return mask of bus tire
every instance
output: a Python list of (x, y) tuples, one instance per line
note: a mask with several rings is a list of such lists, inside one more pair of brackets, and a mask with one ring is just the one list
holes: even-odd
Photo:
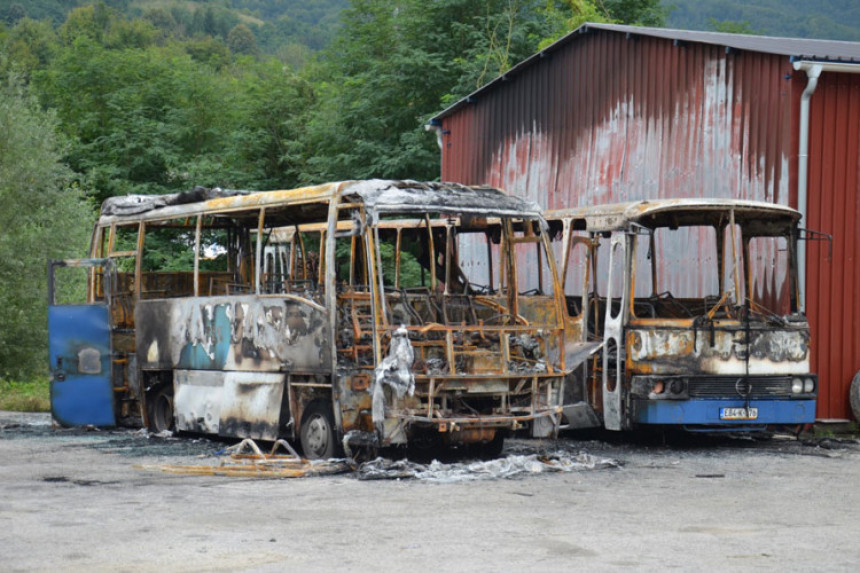
[(330, 407), (320, 402), (313, 402), (305, 409), (300, 428), (300, 442), (304, 456), (308, 459), (326, 459), (340, 456), (341, 448), (337, 438), (337, 433), (333, 419), (333, 415)]
[(860, 371), (858, 371), (853, 378), (849, 391), (849, 400), (852, 413), (856, 421), (860, 422)]
[(165, 386), (153, 394), (148, 403), (148, 412), (149, 430), (154, 433), (159, 433), (165, 431), (175, 431), (175, 424), (173, 412), (173, 390), (171, 386)]

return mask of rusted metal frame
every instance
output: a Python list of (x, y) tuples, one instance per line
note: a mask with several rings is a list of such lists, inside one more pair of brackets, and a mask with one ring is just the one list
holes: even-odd
[(732, 250), (732, 270), (734, 286), (734, 300), (735, 304), (740, 304), (740, 280), (738, 274), (737, 245), (735, 214), (733, 207), (730, 211), (730, 222)]
[(322, 388), (328, 389), (332, 389), (332, 383), (304, 382), (291, 382), (291, 386), (294, 387)]
[(435, 292), (437, 283), (436, 272), (436, 260), (435, 245), (432, 226), (429, 214), (425, 212), (424, 219), (429, 237), (430, 262), (431, 284), (431, 292)]
[[(255, 264), (254, 275), (254, 293), (259, 296), (261, 293), (261, 286), (262, 252), (263, 248), (262, 241), (266, 208), (262, 207), (259, 211), (258, 216), (258, 221), (255, 253), (254, 260)], [(195, 270), (195, 283), (196, 281), (196, 268)]]
[(649, 235), (649, 251), (651, 255), (650, 257), (651, 275), (651, 295), (655, 297), (658, 292), (658, 288), (657, 271), (658, 267), (657, 262), (656, 235), (655, 230), (651, 228), (651, 232)]
[[(562, 283), (559, 277), (557, 263), (554, 256), (550, 256), (553, 253), (547, 226), (543, 225), (540, 235), (540, 243), (543, 247), (543, 252), (546, 257), (551, 276), (549, 277), (553, 287), (553, 298), (555, 310), (554, 322), (561, 325), (566, 314), (566, 303)], [(542, 224), (542, 221), (537, 223)]]
[(798, 225), (794, 223), (787, 238), (789, 245), (789, 295), (790, 311), (794, 313), (798, 311), (799, 299), (800, 294), (799, 290), (798, 271), (798, 233), (799, 235)]
[(518, 316), (518, 281), (517, 270), (516, 251), (513, 247), (514, 241), (514, 234), (512, 221), (507, 217), (503, 223), (502, 235), (506, 248), (506, 274), (509, 282), (508, 287), (508, 302), (510, 315)]
[(497, 285), (495, 285), (494, 266), (492, 242), (488, 234), (485, 233), (486, 252), (488, 268), (488, 282), (489, 294), (496, 292), (498, 292)]
[(433, 409), (436, 391), (435, 390), (435, 385), (436, 381), (435, 377), (430, 377), (429, 382), (427, 400), (427, 417), (432, 419), (434, 413)]
[(225, 215), (242, 212), (246, 212), (266, 206), (291, 206), (326, 203), (332, 200), (345, 183), (338, 183), (336, 189), (334, 184), (312, 188), (294, 190), (261, 192), (242, 197), (238, 197), (215, 199), (190, 204), (169, 206), (133, 215), (113, 215), (100, 217), (100, 222), (105, 223), (128, 221), (151, 221), (173, 219), (193, 216), (204, 214), (208, 216)]
[(327, 218), (328, 230), (325, 245), (325, 260), (333, 262), (325, 267), (324, 299), (329, 321), (329, 337), (331, 373), (330, 373), (332, 409), (336, 428), (343, 429), (343, 424), (339, 389), (337, 384), (338, 370), (337, 365), (338, 361), (337, 344), (337, 304), (336, 281), (336, 267), (334, 263), (336, 255), (336, 233), (339, 211), (338, 206), (341, 200), (344, 186), (340, 184), (335, 195), (328, 200), (328, 214)]
[[(324, 254), (323, 247), (326, 243), (327, 231), (323, 229), (318, 231), (319, 237), (320, 255), (317, 267), (317, 275), (315, 279), (318, 285), (325, 285), (325, 279), (327, 266), (327, 257), (323, 256)], [(335, 258), (336, 256), (336, 251), (337, 237), (333, 236), (335, 244)], [(336, 276), (337, 269), (336, 264), (332, 264), (335, 275)]]
[(536, 244), (537, 254), (538, 276), (538, 288), (540, 293), (544, 293), (544, 276), (543, 259), (544, 255), (541, 251), (540, 244)]
[[(371, 297), (372, 317), (371, 323), (372, 329), (374, 360), (375, 365), (381, 363), (383, 351), (381, 338), (384, 332), (384, 286), (381, 274), (381, 261), (376, 244), (377, 234), (374, 227), (372, 231), (363, 233), (366, 258)], [(378, 282), (376, 289), (372, 286)]]
[(716, 241), (717, 255), (716, 259), (718, 264), (718, 289), (721, 295), (725, 290), (725, 280), (724, 276), (725, 272), (725, 225), (723, 224), (714, 227), (716, 235)]
[(447, 328), (445, 334), (445, 343), (446, 359), (448, 363), (449, 371), (450, 375), (455, 375), (457, 374), (454, 348), (453, 329)]
[(486, 426), (491, 425), (504, 426), (514, 422), (525, 422), (559, 413), (561, 410), (561, 406), (549, 408), (543, 411), (537, 411), (533, 413), (522, 415), (485, 416), (475, 417), (458, 417), (436, 418), (392, 411), (390, 416), (414, 423), (423, 423), (436, 425), (442, 423), (471, 426), (477, 424)]
[(446, 234), (445, 257), (445, 266), (444, 270), (445, 276), (445, 281), (444, 294), (446, 295), (450, 294), (451, 278), (453, 267), (452, 261), (454, 257), (453, 238), (453, 230), (452, 223), (448, 221), (445, 227)]
[[(91, 235), (91, 241), (90, 258), (104, 258), (97, 256), (104, 254), (95, 251), (103, 249), (102, 235), (103, 231), (98, 225), (94, 225)], [(97, 277), (94, 266), (87, 271), (87, 285), (86, 302), (91, 303), (96, 301), (97, 290), (96, 283)]]
[(745, 301), (748, 301), (750, 305), (755, 305), (755, 301), (753, 299), (754, 292), (753, 287), (753, 277), (750, 271), (750, 250), (749, 252), (752, 237), (747, 236), (742, 228), (742, 255), (744, 274), (746, 281), (746, 286)]
[(308, 274), (307, 261), (307, 253), (304, 242), (303, 237), (303, 232), (300, 231), (298, 225), (296, 225), (296, 235), (298, 238), (299, 249), (301, 253), (302, 280), (309, 280)]
[(143, 248), (146, 229), (145, 222), (141, 220), (138, 225), (137, 250), (135, 256), (136, 257), (135, 264), (134, 291), (134, 297), (137, 301), (141, 299), (142, 279), (141, 275), (142, 273)]
[[(400, 289), (401, 269), (401, 249), (402, 229), (397, 227), (396, 231), (395, 254), (395, 289)], [(404, 301), (405, 304), (408, 304), (408, 301)]]
[(576, 243), (582, 241), (585, 245), (585, 253), (584, 270), (582, 280), (580, 287), (581, 299), (581, 311), (580, 313), (583, 327), (582, 330), (582, 342), (588, 342), (588, 329), (589, 317), (591, 312), (589, 290), (589, 283), (592, 279), (592, 273), (591, 266), (595, 247), (593, 238), (587, 237), (577, 237), (576, 240), (571, 242), (571, 249), (573, 249)]
[(297, 270), (297, 254), (299, 249), (301, 248), (300, 243), (301, 239), (298, 225), (293, 226), (294, 232), (289, 240), (290, 250), (290, 259), (288, 262), (288, 268), (287, 277), (288, 275), (287, 286), (292, 281), (296, 280)]
[[(294, 389), (293, 388), (294, 383), (292, 379), (293, 375), (290, 373), (285, 374), (285, 380), (288, 397), (288, 405), (290, 412), (291, 421), (297, 420), (298, 410), (298, 398)], [(296, 438), (296, 429), (297, 423), (291, 423), (290, 426), (291, 437)]]
[(109, 227), (109, 232), (107, 250), (107, 256), (111, 256), (113, 254), (116, 237), (116, 233), (117, 225), (116, 223), (111, 223)]
[(628, 260), (628, 264), (625, 264), (624, 271), (628, 276), (627, 285), (628, 303), (627, 316), (636, 317), (634, 310), (636, 275), (637, 270), (636, 265), (636, 252), (638, 249), (638, 243), (636, 229), (631, 227), (631, 231), (626, 232), (628, 245), (627, 249), (629, 254)]
[(348, 283), (351, 287), (355, 287), (355, 264), (357, 241), (357, 236), (351, 236), (350, 239), (350, 249), (349, 272)]
[(199, 287), (199, 266), (201, 246), (201, 235), (203, 215), (198, 215), (195, 228), (194, 255), (193, 287), (194, 291), (194, 296), (196, 297), (200, 296)]
[(572, 252), (573, 244), (573, 240), (571, 228), (571, 218), (561, 218), (562, 226), (562, 244), (561, 248), (562, 258), (561, 280), (563, 292), (566, 288), (566, 283), (570, 260), (570, 256)]

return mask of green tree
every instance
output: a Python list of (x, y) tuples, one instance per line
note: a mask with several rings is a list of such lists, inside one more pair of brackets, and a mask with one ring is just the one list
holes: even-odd
[(617, 23), (654, 27), (664, 27), (670, 10), (659, 0), (595, 0), (595, 4), (613, 21)]
[(438, 172), (438, 150), (433, 139), (423, 132), (423, 122), (446, 102), (462, 97), (533, 52), (539, 39), (548, 33), (543, 17), (536, 9), (543, 4), (537, 0), (439, 0), (431, 3), (418, 0), (354, 0), (344, 14), (344, 25), (322, 64), (310, 68), (308, 72), (317, 82), (318, 105), (309, 124), (307, 141), (314, 154), (308, 158), (307, 180), (377, 177), (434, 178)]
[(238, 54), (255, 56), (259, 54), (259, 50), (256, 43), (256, 38), (253, 31), (244, 24), (238, 24), (230, 31), (227, 37), (227, 45), (234, 54)]
[(712, 30), (723, 33), (746, 34), (757, 34), (748, 20), (745, 20), (740, 22), (728, 20), (719, 20), (715, 18), (709, 18), (709, 23)]
[(61, 162), (62, 150), (56, 135), (57, 122), (53, 114), (43, 112), (34, 98), (28, 95), (19, 80), (13, 76), (0, 87), (0, 172), (0, 285), (0, 374), (0, 378), (22, 378), (45, 372), (47, 364), (47, 290), (46, 260), (70, 256), (79, 257), (84, 253), (89, 232), (88, 223), (93, 217), (91, 206), (84, 201), (81, 190), (70, 186), (74, 178), (73, 173)]
[(11, 29), (5, 43), (5, 51), (10, 65), (25, 73), (44, 67), (54, 55), (59, 46), (58, 38), (49, 21), (37, 21), (27, 18), (23, 18)]

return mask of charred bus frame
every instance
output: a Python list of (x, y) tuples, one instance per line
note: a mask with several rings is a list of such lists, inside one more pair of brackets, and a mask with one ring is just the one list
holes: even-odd
[[(285, 436), (301, 443), (307, 457), (327, 457), (339, 452), (341, 444), (383, 446), (416, 443), (477, 444), (488, 450), (499, 449), (505, 432), (526, 427), (535, 436), (552, 436), (561, 428), (566, 356), (564, 300), (543, 219), (537, 206), (494, 189), (447, 184), (372, 180), (328, 184), (294, 190), (250, 193), (202, 189), (172, 196), (116, 198), (106, 201), (94, 230), (90, 259), (51, 263), (52, 294), (55, 270), (66, 265), (90, 269), (86, 305), (51, 304), (52, 410), (61, 424), (126, 425), (272, 440)], [(267, 264), (267, 247), (284, 227), (292, 230), (294, 247), (278, 266)], [(75, 310), (90, 313), (102, 340), (95, 343), (73, 332), (82, 319)], [(95, 386), (103, 397), (96, 416), (90, 397)], [(75, 392), (76, 384), (89, 384), (87, 392)]]
[(616, 431), (643, 425), (680, 426), (690, 430), (755, 429), (770, 424), (801, 424), (814, 422), (818, 377), (810, 373), (809, 326), (798, 305), (797, 246), (803, 230), (798, 227), (799, 212), (776, 204), (736, 200), (681, 199), (645, 201), (545, 212), (552, 231), (573, 326), (568, 335), (601, 347), (579, 372), (576, 383), (568, 385), (568, 400), (595, 414), (578, 418), (580, 427), (601, 425)]

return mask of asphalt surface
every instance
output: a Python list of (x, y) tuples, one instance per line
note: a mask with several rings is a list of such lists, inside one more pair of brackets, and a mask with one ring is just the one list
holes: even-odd
[(386, 571), (406, 568), (417, 571), (610, 570), (809, 570), (856, 571), (860, 562), (860, 493), (860, 444), (851, 439), (797, 440), (785, 434), (764, 440), (732, 437), (655, 438), (633, 442), (608, 435), (569, 436), (557, 441), (509, 440), (499, 461), (484, 463), (453, 459), (435, 464), (380, 460), (372, 471), (350, 471), (304, 478), (274, 479), (167, 473), (166, 468), (220, 468), (226, 458), (220, 454), (230, 443), (188, 438), (157, 437), (142, 432), (52, 428), (47, 415), (0, 412), (0, 571)]

